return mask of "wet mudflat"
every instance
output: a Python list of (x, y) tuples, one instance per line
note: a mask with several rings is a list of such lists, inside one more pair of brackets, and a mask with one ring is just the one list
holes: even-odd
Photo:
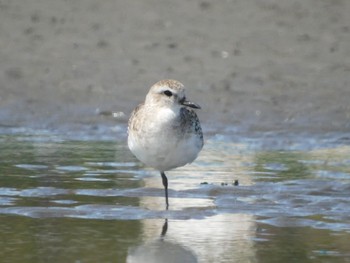
[[(305, 138), (297, 143), (271, 143), (257, 139), (229, 139), (222, 137), (209, 138), (200, 156), (193, 164), (168, 172), (170, 188), (170, 209), (165, 211), (163, 192), (160, 176), (154, 171), (142, 166), (129, 152), (124, 141), (84, 139), (75, 140), (43, 133), (34, 135), (1, 135), (0, 168), (0, 236), (1, 244), (0, 257), (3, 262), (163, 262), (173, 262), (228, 262), (350, 262), (350, 148), (344, 141), (314, 140)], [(237, 179), (240, 185), (233, 185)]]
[[(349, 62), (344, 58), (348, 57), (350, 37), (349, 23), (350, 1), (288, 0), (250, 1), (106, 1), (33, 1), (0, 1), (0, 14), (0, 262), (169, 262), (173, 259), (186, 262), (350, 262), (349, 242), (350, 151)], [(144, 167), (130, 154), (125, 145), (126, 122), (131, 111), (142, 100), (151, 85), (163, 78), (177, 79), (185, 84), (189, 97), (202, 106), (199, 115), (207, 141), (199, 158), (191, 165), (169, 172), (170, 194), (170, 210), (165, 212), (161, 181), (157, 173)]]

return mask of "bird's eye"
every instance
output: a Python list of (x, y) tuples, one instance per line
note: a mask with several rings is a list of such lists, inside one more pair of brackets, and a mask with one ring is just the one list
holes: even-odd
[(163, 92), (166, 96), (171, 97), (173, 94), (171, 91), (167, 90)]

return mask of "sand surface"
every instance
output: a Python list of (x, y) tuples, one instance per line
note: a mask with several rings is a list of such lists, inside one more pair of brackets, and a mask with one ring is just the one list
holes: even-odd
[(97, 129), (101, 126), (124, 126), (131, 111), (144, 97), (151, 85), (163, 78), (174, 78), (184, 83), (187, 88), (187, 97), (203, 107), (199, 115), (208, 133), (276, 131), (319, 133), (350, 132), (350, 0), (237, 0), (215, 1), (201, 0), (181, 1), (139, 0), (131, 1), (109, 0), (56, 0), (1, 0), (0, 5), (0, 127), (26, 127), (38, 129)]

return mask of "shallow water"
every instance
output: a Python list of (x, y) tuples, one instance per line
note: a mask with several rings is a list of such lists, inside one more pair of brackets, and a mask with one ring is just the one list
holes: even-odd
[[(316, 140), (304, 139), (296, 143), (283, 140), (240, 139), (234, 140), (214, 136), (208, 140), (200, 156), (193, 164), (168, 172), (169, 183), (170, 209), (166, 212), (160, 176), (154, 171), (143, 166), (130, 154), (124, 142), (92, 140), (94, 139), (74, 140), (50, 134), (33, 135), (0, 135), (0, 142), (0, 228), (1, 262), (257, 262), (350, 262), (350, 147), (344, 142), (336, 143), (326, 139)], [(233, 185), (237, 179), (240, 185)]]

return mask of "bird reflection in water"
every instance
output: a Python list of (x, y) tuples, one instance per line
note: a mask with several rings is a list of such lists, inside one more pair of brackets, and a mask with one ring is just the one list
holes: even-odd
[(196, 255), (192, 251), (185, 247), (177, 243), (165, 240), (166, 235), (168, 228), (168, 221), (166, 218), (162, 228), (160, 238), (155, 239), (157, 240), (147, 242), (136, 247), (130, 249), (128, 254), (127, 261), (129, 263), (142, 263), (146, 262), (159, 263), (165, 263), (163, 262), (172, 263), (191, 263), (198, 262)]

